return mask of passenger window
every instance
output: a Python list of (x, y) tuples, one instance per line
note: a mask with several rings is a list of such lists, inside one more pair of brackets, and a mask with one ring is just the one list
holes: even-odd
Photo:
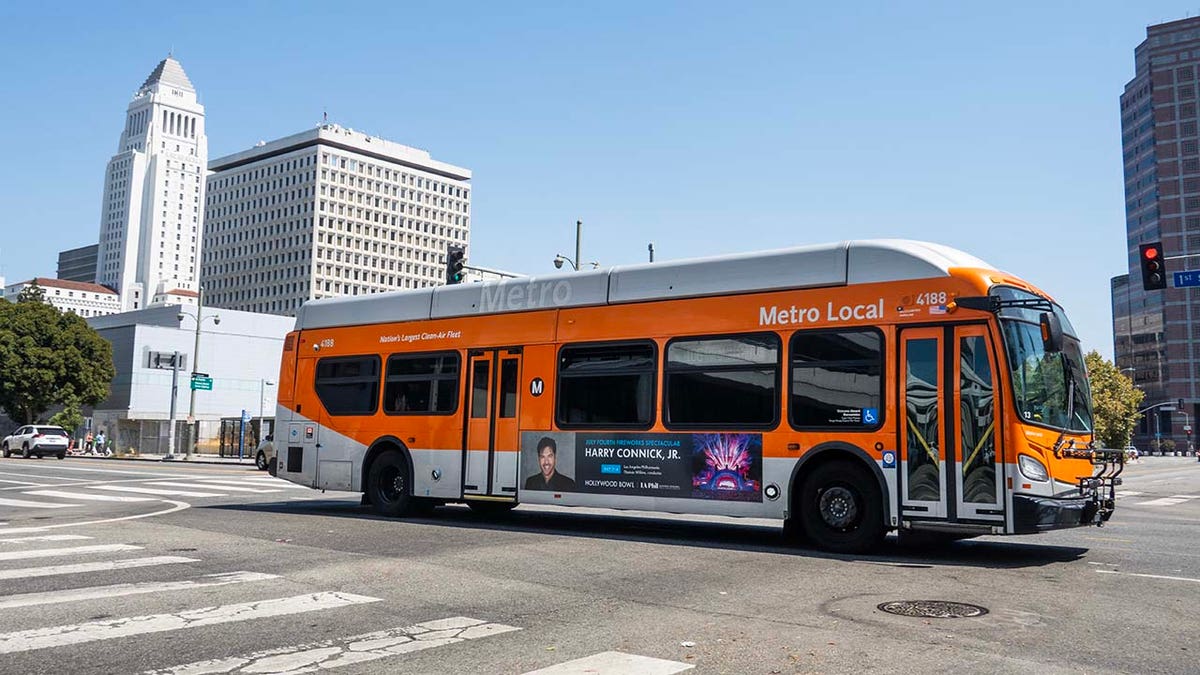
[(810, 331), (795, 333), (790, 342), (791, 383), (789, 405), (789, 422), (796, 429), (823, 429), (864, 430), (878, 428), (882, 422), (882, 374), (883, 370), (882, 333), (875, 329), (839, 331)]
[(780, 338), (775, 333), (713, 338), (690, 338), (671, 341), (667, 346), (664, 373), (666, 397), (666, 411), (664, 422), (669, 426), (733, 428), (771, 426), (777, 421), (779, 405)]
[(516, 418), (518, 377), (518, 359), (502, 359), (500, 377), (500, 405), (499, 418)]
[(457, 409), (460, 359), (457, 353), (437, 354), (399, 354), (388, 357), (384, 399), (384, 411), (388, 414), (451, 414)]
[(565, 427), (648, 427), (653, 423), (654, 379), (656, 362), (654, 345), (649, 343), (595, 346), (591, 345), (566, 346), (560, 351), (559, 360), (557, 403), (557, 423)]
[(318, 361), (315, 382), (315, 390), (322, 403), (330, 415), (367, 415), (375, 413), (378, 403), (380, 364), (380, 357), (372, 355), (366, 356), (325, 358)]

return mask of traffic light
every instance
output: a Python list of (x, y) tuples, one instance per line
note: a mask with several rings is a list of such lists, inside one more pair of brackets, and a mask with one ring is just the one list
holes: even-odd
[(1161, 242), (1140, 245), (1140, 263), (1144, 290), (1161, 290), (1167, 287), (1163, 251)]
[(464, 278), (465, 256), (465, 249), (460, 246), (448, 246), (446, 256), (446, 284), (458, 284), (462, 282)]

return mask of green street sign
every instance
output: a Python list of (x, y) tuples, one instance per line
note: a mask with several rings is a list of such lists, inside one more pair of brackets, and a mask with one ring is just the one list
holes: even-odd
[(204, 390), (208, 391), (213, 389), (213, 379), (210, 377), (196, 377), (191, 379), (191, 390)]

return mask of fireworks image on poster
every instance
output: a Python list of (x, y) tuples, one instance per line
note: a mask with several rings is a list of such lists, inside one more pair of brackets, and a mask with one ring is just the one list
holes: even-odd
[(740, 501), (761, 501), (761, 434), (693, 434), (693, 496), (701, 498)]

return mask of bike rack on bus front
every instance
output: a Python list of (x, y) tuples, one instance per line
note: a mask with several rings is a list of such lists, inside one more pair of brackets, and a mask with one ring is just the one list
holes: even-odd
[(1058, 457), (1089, 460), (1093, 466), (1097, 467), (1094, 475), (1078, 478), (1078, 487), (1082, 495), (1091, 497), (1088, 519), (1095, 519), (1096, 525), (1101, 525), (1110, 518), (1115, 508), (1115, 488), (1123, 482), (1120, 476), (1124, 468), (1125, 455), (1123, 450), (1089, 447), (1076, 449), (1072, 440), (1065, 448), (1056, 450), (1054, 454)]

